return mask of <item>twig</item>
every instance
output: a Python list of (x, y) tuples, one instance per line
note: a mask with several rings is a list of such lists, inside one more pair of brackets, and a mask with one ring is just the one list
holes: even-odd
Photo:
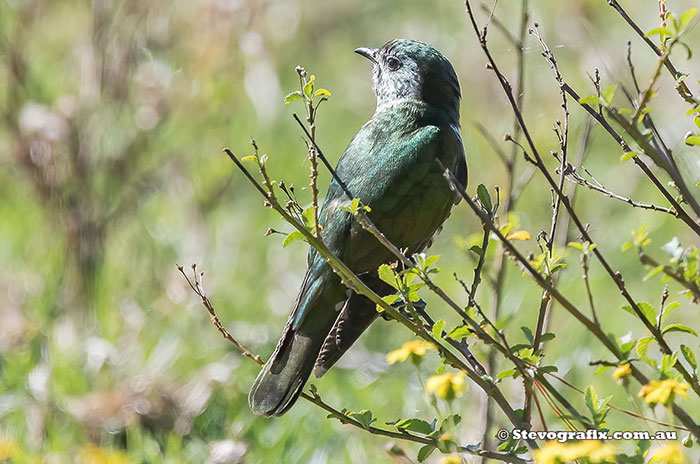
[[(642, 420), (647, 422), (651, 422), (660, 425), (673, 428), (678, 430), (689, 431), (687, 428), (666, 422), (660, 421), (646, 417), (629, 410), (615, 406), (614, 404), (608, 403), (607, 406), (614, 410)], [(547, 372), (546, 374), (554, 378), (573, 390), (584, 396), (585, 392), (565, 379), (551, 372)]]
[[(417, 324), (403, 315), (395, 308), (388, 304), (351, 271), (344, 262), (339, 259), (327, 248), (325, 244), (308, 231), (304, 225), (297, 222), (277, 201), (271, 190), (271, 182), (267, 179), (263, 163), (258, 163), (266, 183), (270, 185), (268, 192), (256, 181), (241, 162), (227, 147), (224, 151), (229, 157), (263, 196), (268, 199), (268, 205), (272, 208), (286, 221), (300, 232), (311, 246), (325, 259), (340, 278), (344, 285), (354, 292), (368, 298), (384, 310), (391, 317), (399, 322), (421, 338), (435, 345), (438, 350), (448, 363), (463, 372), (488, 395), (494, 399), (515, 427), (522, 426), (520, 418), (510, 405), (498, 387), (491, 381), (478, 374), (469, 366), (465, 364), (458, 357), (432, 336), (430, 332), (421, 324)], [(322, 160), (326, 160), (317, 145), (312, 141)], [(528, 443), (535, 449), (538, 445), (531, 439)], [(332, 174), (337, 177), (333, 169)]]
[[(660, 49), (654, 43), (631, 18), (616, 0), (606, 0), (609, 5), (613, 7), (642, 40), (650, 47), (657, 56), (661, 57), (665, 53)], [(694, 106), (698, 104), (693, 94), (684, 81), (678, 81), (679, 72), (669, 59), (664, 59), (664, 65), (665, 67), (671, 75), (676, 83), (676, 89), (679, 94), (685, 101)]]
[(191, 281), (184, 270), (183, 266), (178, 265), (177, 268), (189, 285), (192, 290), (199, 296), (203, 305), (207, 310), (214, 325), (224, 338), (230, 342), (240, 351), (242, 355), (256, 362), (259, 366), (263, 366), (264, 362), (260, 356), (251, 352), (251, 351), (237, 341), (227, 330), (222, 324), (216, 313), (214, 308), (204, 290), (200, 280), (203, 273), (198, 276), (196, 269), (196, 264), (192, 264), (193, 277)]
[(585, 252), (583, 252), (580, 259), (582, 264), (583, 272), (583, 278), (593, 319), (596, 325), (600, 325), (596, 312), (593, 298), (593, 294), (590, 287), (589, 276), (589, 271), (588, 254)]
[[(576, 214), (568, 199), (558, 187), (549, 173), (526, 127), (522, 115), (516, 106), (508, 82), (498, 69), (487, 47), (485, 37), (480, 37), (480, 43), (491, 64), (491, 68), (497, 75), (516, 115), (523, 128), (523, 132), (532, 151), (536, 164), (552, 188), (561, 199), (571, 218), (581, 233), (582, 237), (591, 244), (595, 244), (586, 228)], [(619, 272), (615, 272), (596, 246), (592, 251), (610, 277), (616, 284), (621, 294), (630, 305), (637, 316), (656, 340), (664, 354), (672, 355), (672, 350), (663, 338), (663, 334), (643, 315), (636, 302), (627, 289), (622, 276)], [(696, 393), (700, 396), (700, 383), (687, 370), (681, 363), (677, 362), (674, 367), (691, 386)], [(475, 20), (469, 8), (469, 0), (466, 0), (468, 9), (474, 28), (478, 32)], [(571, 95), (569, 85), (562, 81), (562, 85), (567, 92), (578, 101), (578, 96)], [(642, 162), (635, 156), (635, 162)], [(697, 228), (699, 225), (690, 220)], [(596, 118), (601, 117), (592, 112)], [(680, 212), (679, 207), (673, 206)]]
[[(371, 434), (438, 447), (440, 438), (432, 438), (424, 436), (405, 430), (397, 431), (387, 430), (370, 425), (366, 426), (347, 414), (334, 408), (323, 401), (313, 387), (309, 393), (302, 391), (300, 397), (326, 411), (334, 418), (338, 419), (342, 424), (351, 425), (356, 428), (364, 430)], [(196, 274), (196, 264), (192, 264), (193, 278), (189, 278), (185, 272), (183, 266), (176, 267), (183, 276), (192, 290), (196, 293), (207, 310), (216, 329), (246, 357), (252, 360), (262, 368), (264, 362), (259, 355), (253, 353), (236, 340), (221, 323), (211, 302), (205, 292), (201, 283), (201, 277), (204, 273)], [(459, 446), (457, 451), (464, 452), (478, 456), (482, 456), (508, 463), (519, 464), (526, 464), (530, 461), (508, 454), (481, 449), (477, 446)]]
[[(692, 293), (694, 301), (700, 301), (700, 287), (694, 282), (687, 280), (684, 276), (682, 272), (677, 271), (668, 265), (664, 265), (662, 271), (665, 274), (673, 279)], [(660, 266), (660, 263), (650, 256), (645, 253), (643, 249), (639, 248), (638, 251), (639, 260), (644, 264), (656, 268)]]
[[(519, 180), (515, 181), (515, 168), (518, 158), (518, 145), (512, 144), (510, 159), (500, 155), (505, 162), (508, 190), (501, 207), (507, 220), (508, 213), (513, 209), (522, 191), (534, 175), (535, 169), (528, 165)], [(528, 0), (523, 0), (520, 12), (520, 20), (517, 40), (513, 40), (511, 35), (506, 28), (500, 28), (515, 47), (516, 51), (516, 92), (517, 106), (522, 109), (524, 100), (525, 65), (524, 54), (524, 46), (529, 15), (528, 8)], [(495, 282), (493, 293), (493, 319), (498, 320), (502, 298), (502, 292), (506, 269), (505, 265), (505, 248), (499, 243), (496, 257), (494, 262)], [(492, 439), (491, 429), (494, 420), (492, 407), (487, 397), (485, 408), (485, 423), (482, 441), (488, 446)], [(488, 364), (489, 372), (494, 372), (496, 368), (496, 350), (490, 349), (488, 355)], [(521, 130), (516, 117), (513, 121), (513, 135), (508, 137), (516, 142), (520, 139)], [(497, 27), (500, 22), (497, 17), (492, 19)], [(485, 137), (489, 134), (484, 130)], [(487, 137), (488, 141), (493, 137)]]
[[(506, 248), (508, 252), (542, 289), (546, 290), (565, 309), (599, 340), (603, 346), (620, 360), (625, 359), (615, 343), (611, 341), (599, 326), (585, 316), (557, 289), (535, 269), (532, 265), (502, 233), (490, 219), (466, 193), (462, 187), (458, 185), (456, 179), (450, 170), (446, 169), (438, 159), (437, 161), (444, 170), (446, 178), (451, 182), (452, 187), (456, 190), (482, 222), (488, 222), (489, 227)], [(695, 436), (700, 437), (700, 428), (688, 414), (681, 408), (674, 404), (673, 411), (680, 421), (690, 429)], [(632, 375), (643, 385), (648, 383), (648, 379), (636, 367), (631, 365)]]

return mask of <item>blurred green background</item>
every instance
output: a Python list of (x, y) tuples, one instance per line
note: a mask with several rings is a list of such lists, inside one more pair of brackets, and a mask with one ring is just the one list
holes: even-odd
[[(360, 46), (378, 46), (397, 36), (429, 41), (453, 62), (463, 88), (462, 123), (472, 194), (479, 183), (504, 186), (504, 167), (473, 125), (478, 121), (499, 140), (513, 128), (512, 113), (479, 48), (460, 1), (380, 1), (242, 0), (149, 1), (0, 0), (0, 451), (15, 462), (167, 462), (328, 463), (405, 462), (385, 452), (390, 442), (327, 419), (321, 410), (302, 401), (280, 420), (255, 417), (247, 409), (246, 396), (258, 366), (241, 358), (213, 328), (207, 314), (175, 268), (196, 263), (205, 271), (204, 284), (223, 322), (240, 341), (265, 358), (271, 353), (293, 302), (305, 268), (306, 247), (300, 240), (283, 250), (281, 235), (263, 236), (268, 227), (289, 232), (220, 150), (227, 145), (240, 156), (249, 154), (251, 136), (268, 155), (271, 176), (297, 185), (301, 203), (310, 202), (306, 148), (291, 115), (302, 108), (283, 104), (284, 95), (298, 87), (295, 65), (304, 65), (333, 95), (319, 113), (318, 142), (333, 163), (374, 108), (369, 64), (351, 51)], [(585, 96), (594, 92), (587, 75), (600, 68), (603, 84), (631, 83), (625, 63), (627, 39), (632, 39), (634, 62), (643, 85), (649, 80), (657, 59), (603, 0), (530, 1), (532, 15), (556, 55), (566, 79)], [(377, 322), (336, 368), (314, 383), (329, 404), (354, 410), (371, 408), (380, 421), (434, 416), (411, 365), (387, 366), (384, 354), (411, 338), (397, 323)], [(648, 223), (651, 255), (666, 261), (662, 246), (677, 236), (683, 245), (700, 245), (687, 229), (667, 215), (634, 209), (579, 187), (575, 205), (602, 250), (622, 273), (636, 299), (658, 305), (664, 284), (658, 276), (647, 281), (633, 251), (619, 251), (633, 229)], [(601, 397), (613, 394), (613, 403), (634, 410), (638, 386), (620, 387), (608, 372), (595, 377), (588, 361), (610, 358), (582, 327), (555, 305), (550, 328), (559, 336), (547, 345), (547, 361), (580, 388), (593, 383)], [(560, 115), (558, 88), (533, 36), (526, 39), (524, 111), (542, 154), (559, 148), (551, 125)], [(634, 164), (620, 162), (620, 149), (596, 126), (584, 165), (608, 188), (637, 200), (665, 204)], [(471, 280), (473, 257), (459, 245), (481, 232), (479, 223), (463, 204), (455, 209), (430, 253), (442, 255), (439, 282), (457, 301), (467, 301), (451, 274)], [(682, 144), (683, 135), (694, 126), (668, 75), (663, 74), (652, 114), (674, 153), (683, 159), (690, 177), (698, 170), (698, 152)], [(541, 292), (509, 261), (503, 306), (510, 340), (525, 341), (519, 326), (534, 326)], [(618, 308), (625, 303), (597, 262), (592, 264), (592, 285), (605, 329), (619, 335), (644, 336), (643, 325)], [(537, 174), (518, 200), (517, 216), (522, 227), (534, 235), (550, 226), (550, 192)], [(459, 432), (463, 445), (482, 439), (484, 395), (473, 388), (451, 407), (465, 418)], [(577, 256), (570, 253), (559, 288), (586, 309)], [(494, 27), (489, 32), (490, 45), (505, 74), (515, 77), (515, 51)], [(671, 299), (682, 302), (671, 320), (699, 328), (698, 308), (671, 282)], [(623, 2), (645, 31), (658, 25), (657, 1)], [(521, 2), (500, 1), (494, 14), (513, 31), (517, 28)], [(679, 48), (672, 57), (696, 90), (700, 64)], [(571, 145), (576, 148), (585, 122), (583, 111), (571, 104)], [(612, 429), (645, 429), (645, 425), (613, 411), (608, 422)], [(514, 405), (522, 402), (522, 384), (512, 378), (502, 385)], [(432, 316), (453, 321), (450, 312), (429, 294), (425, 296)], [(698, 347), (697, 337), (672, 333), (671, 344)], [(692, 397), (679, 403), (698, 418), (700, 402)], [(667, 1), (670, 11), (683, 12), (695, 1)], [(422, 369), (432, 373), (440, 362), (433, 352)], [(700, 28), (694, 27), (685, 40), (692, 45), (700, 42)], [(518, 243), (525, 252), (537, 252), (534, 240)], [(488, 309), (490, 292), (482, 285), (480, 301)], [(472, 343), (476, 356), (485, 360), (485, 347)], [(548, 409), (550, 427), (564, 429)], [(661, 406), (655, 417), (673, 421)], [(324, 191), (330, 176), (322, 171), (320, 182)], [(414, 458), (417, 446), (400, 444)], [(583, 398), (567, 392), (581, 406)]]

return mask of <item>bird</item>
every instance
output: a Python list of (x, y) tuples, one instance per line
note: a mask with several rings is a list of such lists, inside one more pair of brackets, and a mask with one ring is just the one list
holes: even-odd
[[(339, 160), (319, 214), (322, 241), (333, 254), (340, 259), (367, 285), (381, 297), (396, 291), (377, 277), (378, 266), (392, 262), (393, 254), (360, 225), (347, 209), (352, 199), (348, 193), (370, 208), (368, 217), (390, 241), (410, 255), (426, 250), (459, 199), (437, 161), (452, 172), (462, 188), (467, 186), (467, 167), (459, 123), (461, 93), (458, 78), (450, 61), (431, 45), (412, 39), (393, 39), (379, 48), (361, 47), (354, 51), (371, 61), (376, 107), (374, 114), (356, 133)], [(307, 257), (308, 266), (292, 311), (274, 351), (257, 376), (248, 396), (249, 406), (254, 414), (266, 416), (281, 416), (294, 405), (312, 372), (319, 378), (329, 370), (379, 315), (374, 302), (346, 288), (325, 259), (311, 246)]]

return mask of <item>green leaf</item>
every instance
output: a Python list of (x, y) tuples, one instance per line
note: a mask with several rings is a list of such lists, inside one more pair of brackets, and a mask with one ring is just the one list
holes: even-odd
[(505, 378), (512, 377), (517, 373), (517, 369), (509, 369), (511, 370), (506, 370), (502, 371), (497, 374), (497, 380), (500, 380)]
[(700, 135), (693, 135), (686, 137), (684, 140), (685, 144), (689, 146), (699, 146), (700, 144)]
[[(399, 295), (393, 294), (389, 295), (387, 295), (381, 298), (383, 301), (389, 305), (391, 305), (400, 299)], [(381, 312), (380, 313), (384, 311), (384, 309), (381, 305), (377, 304), (376, 307), (377, 312)]]
[(315, 75), (311, 75), (309, 79), (303, 88), (303, 92), (307, 97), (311, 97), (314, 85), (315, 77)]
[[(641, 313), (647, 320), (653, 324), (655, 323), (655, 309), (649, 304), (645, 302), (640, 302), (637, 306)], [(621, 308), (636, 317), (637, 317), (637, 313), (633, 309), (631, 306), (626, 305)]]
[(287, 235), (283, 243), (283, 247), (285, 247), (297, 240), (305, 238), (304, 237), (304, 236), (301, 232), (297, 231), (293, 231)]
[(313, 205), (310, 205), (302, 211), (302, 218), (305, 226), (309, 229), (311, 229), (314, 225), (315, 218), (314, 213)]
[(250, 155), (242, 158), (241, 157), (241, 161), (246, 162), (257, 162), (257, 157), (254, 155)]
[(669, 372), (672, 367), (676, 364), (677, 360), (678, 352), (674, 352), (673, 355), (665, 355), (662, 357), (661, 364), (661, 371), (664, 372)]
[(681, 305), (677, 301), (673, 301), (666, 305), (664, 312), (661, 318), (661, 322), (663, 323), (668, 316), (676, 309)]
[(453, 414), (446, 417), (442, 422), (438, 430), (442, 433), (444, 433), (451, 429), (455, 428), (462, 420), (460, 414)]
[(592, 385), (587, 387), (585, 391), (585, 402), (589, 410), (594, 414), (597, 410), (598, 396), (593, 386)]
[(650, 30), (645, 36), (650, 37), (654, 35), (659, 35), (662, 41), (663, 41), (666, 36), (670, 36), (673, 35), (672, 31), (669, 29), (665, 27), (660, 27)]
[(694, 372), (698, 371), (697, 370), (697, 364), (695, 356), (691, 349), (689, 348), (685, 345), (681, 344), (681, 351), (683, 355), (686, 360), (691, 366), (692, 367)]
[(331, 96), (331, 92), (324, 88), (323, 88), (316, 90), (313, 95), (316, 96), (329, 97)]
[(683, 30), (690, 22), (694, 18), (698, 11), (698, 8), (691, 8), (680, 15), (678, 19), (678, 29)]
[(555, 338), (557, 336), (553, 333), (549, 332), (541, 335), (541, 342), (543, 342), (543, 343), (551, 340)]
[(581, 252), (585, 251), (584, 250), (584, 248), (582, 244), (578, 242), (569, 242), (568, 245), (569, 246), (573, 248), (575, 248)]
[(534, 338), (532, 333), (530, 329), (527, 326), (523, 326), (522, 325), (521, 330), (524, 334), (527, 340), (529, 341), (531, 345), (534, 344)]
[(614, 95), (617, 88), (617, 84), (612, 84), (607, 87), (601, 92), (601, 95), (605, 102), (610, 103)]
[(646, 357), (647, 352), (650, 344), (653, 339), (653, 337), (649, 336), (650, 337), (646, 337), (639, 339), (636, 349), (638, 355), (643, 358)]
[(633, 158), (639, 154), (639, 153), (632, 151), (631, 151), (623, 154), (620, 158), (620, 162), (625, 162)]
[(366, 429), (377, 419), (373, 417), (372, 411), (366, 409), (359, 412), (350, 412), (346, 414), (355, 419)]
[(436, 448), (432, 445), (424, 445), (419, 451), (417, 457), (418, 462), (422, 462), (426, 460), (435, 450)]
[(490, 196), (487, 189), (483, 184), (479, 184), (477, 188), (477, 195), (484, 208), (490, 212), (492, 209), (492, 204)]
[(446, 323), (445, 322), (444, 320), (439, 320), (434, 323), (434, 324), (431, 330), (431, 332), (434, 338), (438, 339), (438, 340), (442, 338), (442, 333)]
[(382, 264), (378, 269), (378, 275), (381, 280), (390, 285), (394, 288), (398, 290), (398, 286), (396, 280), (396, 275), (394, 271), (390, 266), (386, 264)]
[(472, 245), (470, 248), (470, 252), (471, 251), (477, 255), (479, 257), (481, 257), (482, 253), (482, 250), (480, 246), (476, 245)]
[(397, 428), (414, 432), (422, 434), (427, 435), (433, 432), (433, 429), (429, 423), (421, 419), (415, 418), (405, 419), (397, 423), (396, 426)]
[(466, 337), (470, 334), (469, 329), (467, 326), (463, 325), (461, 326), (456, 327), (448, 333), (447, 337), (448, 337), (454, 340), (459, 341)]
[(662, 272), (665, 266), (663, 265), (659, 265), (650, 271), (643, 279), (643, 281), (645, 281), (658, 274)]
[(294, 91), (286, 96), (284, 100), (284, 104), (289, 104), (294, 101), (303, 97), (302, 93), (299, 91)]
[(433, 255), (435, 256), (430, 256), (426, 258), (423, 264), (423, 268), (427, 268), (436, 262), (440, 259), (441, 255)]
[(581, 104), (594, 105), (603, 105), (603, 101), (598, 97), (595, 95), (591, 95), (586, 97), (579, 99), (579, 103)]
[(662, 330), (662, 334), (665, 334), (671, 332), (682, 332), (689, 333), (695, 336), (697, 336), (697, 335), (696, 331), (689, 327), (681, 324), (672, 324), (668, 326), (667, 326)]

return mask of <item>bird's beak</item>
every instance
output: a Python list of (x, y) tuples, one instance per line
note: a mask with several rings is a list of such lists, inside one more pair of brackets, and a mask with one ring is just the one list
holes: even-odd
[(377, 49), (375, 48), (365, 47), (361, 47), (356, 49), (355, 48), (354, 52), (365, 57), (371, 61), (375, 64), (377, 63), (375, 56)]

